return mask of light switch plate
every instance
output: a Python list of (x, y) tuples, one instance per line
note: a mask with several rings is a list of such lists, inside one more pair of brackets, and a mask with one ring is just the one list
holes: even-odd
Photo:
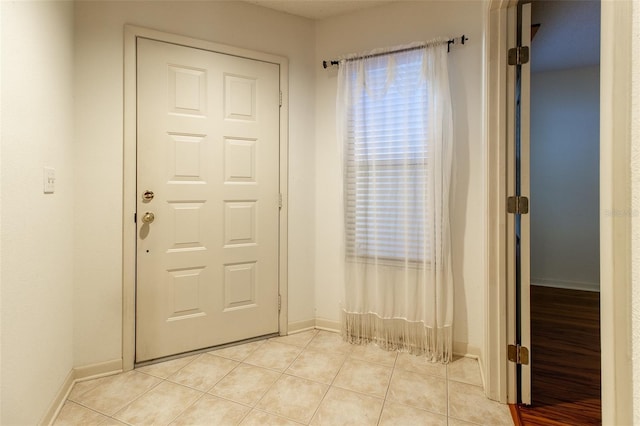
[(45, 167), (44, 170), (44, 192), (45, 194), (49, 194), (54, 193), (55, 189), (55, 169), (49, 167)]

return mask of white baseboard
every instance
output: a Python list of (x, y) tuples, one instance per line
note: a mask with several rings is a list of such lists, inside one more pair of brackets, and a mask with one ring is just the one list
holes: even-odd
[(453, 349), (454, 355), (479, 359), (481, 354), (480, 349), (476, 347), (465, 342), (459, 342), (453, 341)]
[(315, 327), (315, 320), (311, 319), (311, 320), (300, 321), (298, 322), (288, 323), (288, 327), (287, 334), (293, 334), (316, 328)]
[(57, 393), (54, 398), (45, 414), (39, 424), (42, 425), (51, 425), (58, 415), (72, 388), (75, 381), (75, 374), (74, 369), (70, 370)]
[(52, 425), (64, 405), (68, 396), (76, 382), (84, 381), (115, 374), (122, 372), (122, 360), (118, 359), (100, 363), (74, 368), (69, 372), (62, 385), (51, 404), (45, 415), (40, 423), (42, 425)]
[(600, 292), (600, 283), (587, 282), (573, 281), (550, 279), (540, 278), (535, 278), (531, 277), (531, 285), (546, 287), (586, 291), (595, 292)]
[(117, 374), (123, 371), (122, 362), (121, 358), (108, 361), (74, 368), (75, 376), (75, 381), (84, 381), (110, 375)]
[(340, 333), (342, 329), (342, 326), (340, 322), (321, 318), (316, 318), (315, 323), (315, 328), (318, 329), (332, 332), (336, 332)]
[(316, 318), (314, 319), (308, 320), (291, 323), (288, 324), (288, 334), (293, 334), (305, 331), (312, 329), (317, 329), (334, 332), (341, 332), (341, 324), (339, 321), (335, 321), (321, 318)]

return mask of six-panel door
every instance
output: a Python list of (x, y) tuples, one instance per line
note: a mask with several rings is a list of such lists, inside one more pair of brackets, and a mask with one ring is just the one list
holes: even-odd
[[(278, 331), (279, 141), (279, 66), (275, 64), (140, 38), (137, 43), (137, 243), (136, 362), (152, 359), (272, 333)], [(146, 212), (153, 213), (153, 221), (147, 224), (142, 220)], [(145, 191), (153, 191), (153, 199), (144, 196)]]

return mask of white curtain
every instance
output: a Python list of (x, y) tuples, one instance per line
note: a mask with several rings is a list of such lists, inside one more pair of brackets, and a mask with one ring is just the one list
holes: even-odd
[(431, 361), (448, 362), (452, 357), (453, 290), (449, 222), (449, 192), (452, 156), (452, 116), (448, 76), (446, 40), (435, 40), (420, 47), (413, 45), (394, 48), (393, 52), (375, 51), (362, 56), (341, 59), (339, 65), (337, 110), (338, 136), (342, 144), (345, 233), (345, 298), (343, 316), (343, 336), (354, 343), (373, 342), (388, 349), (397, 349), (424, 355)]

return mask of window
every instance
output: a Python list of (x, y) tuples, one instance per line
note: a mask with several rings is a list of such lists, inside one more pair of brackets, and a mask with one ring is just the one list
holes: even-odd
[(429, 200), (428, 187), (429, 131), (427, 127), (428, 85), (424, 77), (424, 56), (411, 51), (367, 59), (349, 69), (346, 98), (345, 145), (345, 214), (347, 255), (351, 258), (399, 259), (420, 262), (429, 257), (429, 248), (425, 238), (425, 224), (433, 222), (427, 216)]

